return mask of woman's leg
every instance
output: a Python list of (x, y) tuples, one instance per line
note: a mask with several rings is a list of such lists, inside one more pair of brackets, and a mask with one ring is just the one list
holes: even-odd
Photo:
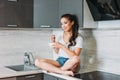
[(35, 65), (37, 66), (38, 64), (38, 68), (41, 63), (39, 62), (44, 62), (52, 64), (56, 66), (56, 67), (60, 67), (60, 65), (57, 61), (50, 59), (38, 58), (35, 60)]
[(80, 63), (76, 64), (71, 70), (72, 71), (75, 73), (78, 73), (80, 69)]
[(73, 76), (73, 72), (71, 71), (65, 71), (60, 68), (60, 64), (56, 61), (48, 59), (36, 59), (35, 61), (35, 65), (42, 69), (46, 70), (50, 72), (60, 73), (61, 74), (65, 75), (69, 75)]
[(75, 71), (78, 70), (80, 66), (79, 67), (80, 63), (80, 59), (79, 56), (73, 56), (75, 57), (71, 57), (70, 59), (65, 62), (65, 64), (60, 68), (65, 71), (68, 70), (72, 70), (73, 72), (77, 72)]

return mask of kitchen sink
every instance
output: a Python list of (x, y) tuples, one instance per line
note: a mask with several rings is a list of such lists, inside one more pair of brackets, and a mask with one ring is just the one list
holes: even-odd
[(6, 66), (7, 68), (17, 71), (24, 71), (35, 70), (39, 70), (39, 68), (33, 65), (13, 65), (11, 66)]

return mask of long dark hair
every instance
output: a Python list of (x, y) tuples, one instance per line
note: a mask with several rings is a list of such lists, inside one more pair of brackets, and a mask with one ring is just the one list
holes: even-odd
[(69, 40), (70, 44), (69, 43), (68, 48), (70, 48), (70, 46), (75, 46), (76, 44), (75, 38), (76, 39), (78, 35), (78, 31), (79, 27), (78, 20), (77, 16), (72, 14), (65, 14), (60, 17), (62, 18), (66, 18), (70, 21), (72, 22), (73, 20), (74, 23), (72, 27), (72, 35)]

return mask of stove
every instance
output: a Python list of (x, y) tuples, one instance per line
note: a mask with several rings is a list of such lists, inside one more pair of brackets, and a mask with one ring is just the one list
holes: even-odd
[(110, 73), (99, 71), (92, 71), (94, 72), (90, 72), (78, 74), (74, 76), (74, 77), (84, 80), (120, 80), (120, 75)]

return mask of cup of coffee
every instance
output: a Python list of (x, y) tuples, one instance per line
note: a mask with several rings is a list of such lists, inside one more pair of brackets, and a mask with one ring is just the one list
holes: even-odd
[(54, 42), (50, 42), (52, 43), (49, 43), (49, 47), (53, 48)]

